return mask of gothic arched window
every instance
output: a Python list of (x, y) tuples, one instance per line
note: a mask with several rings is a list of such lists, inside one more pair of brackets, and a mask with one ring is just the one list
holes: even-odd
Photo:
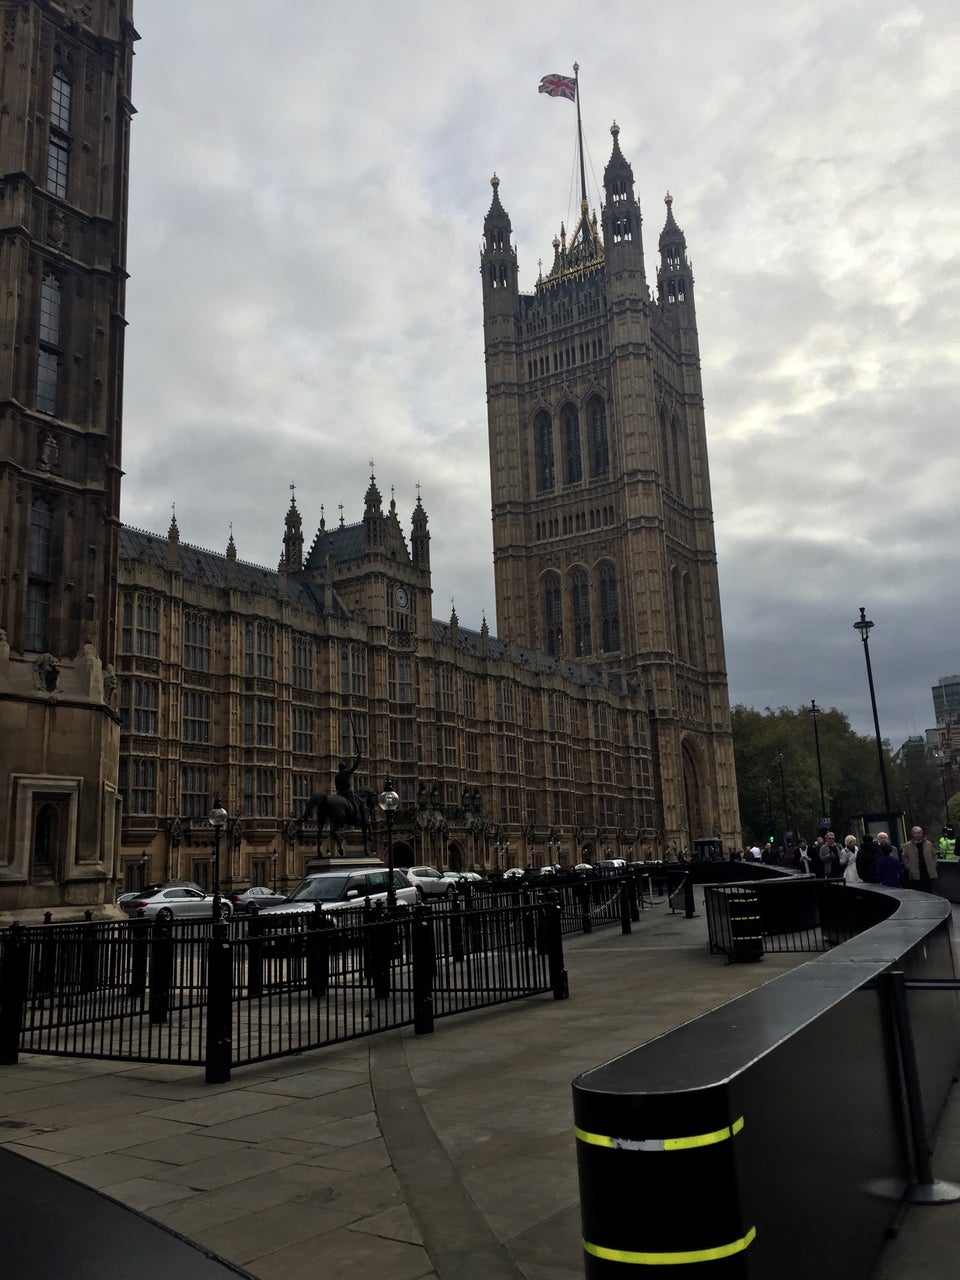
[(53, 72), (50, 105), (50, 122), (46, 182), (46, 190), (57, 197), (66, 198), (68, 189), (72, 84), (64, 72), (58, 69)]
[(589, 655), (592, 651), (589, 581), (585, 571), (578, 569), (571, 574), (571, 599), (574, 629), (574, 651), (578, 656)]
[(583, 477), (579, 418), (576, 410), (571, 404), (564, 408), (561, 419), (563, 435), (565, 484), (579, 483)]
[(555, 656), (562, 652), (562, 599), (560, 577), (554, 573), (548, 573), (543, 580), (543, 602), (545, 646), (548, 653)]
[(608, 653), (618, 652), (621, 648), (620, 619), (618, 590), (615, 567), (610, 564), (604, 564), (599, 571), (599, 597), (603, 652)]
[(536, 456), (537, 492), (545, 492), (553, 490), (555, 486), (555, 470), (552, 421), (547, 411), (541, 411), (536, 416), (534, 424)]
[(591, 470), (591, 478), (603, 478), (609, 474), (609, 451), (605, 404), (599, 396), (595, 396), (590, 401), (587, 408)]
[(46, 274), (41, 284), (38, 331), (39, 346), (36, 385), (36, 407), (41, 413), (56, 414), (58, 406), (59, 363), (61, 351), (61, 306), (62, 292), (59, 280), (52, 274)]

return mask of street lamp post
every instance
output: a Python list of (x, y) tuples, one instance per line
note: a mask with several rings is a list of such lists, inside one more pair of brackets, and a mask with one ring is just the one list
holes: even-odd
[(860, 606), (860, 619), (854, 622), (853, 627), (859, 631), (863, 643), (873, 718), (883, 796), (885, 819), (889, 824), (891, 813), (888, 789), (879, 724), (877, 707), (868, 642), (869, 631), (875, 624), (870, 620), (866, 619), (865, 608)]
[(783, 820), (784, 850), (786, 847), (786, 832), (790, 827), (790, 823), (787, 806), (783, 764), (783, 753), (779, 748), (777, 753), (781, 791), (783, 814)]
[(814, 699), (811, 703), (814, 733), (821, 806), (820, 811), (821, 819), (827, 817), (823, 781), (823, 777), (817, 717), (817, 706)]
[(213, 918), (215, 922), (220, 922), (222, 914), (220, 886), (220, 844), (221, 834), (227, 822), (228, 816), (222, 805), (221, 798), (218, 791), (215, 798), (213, 807), (208, 816), (208, 822), (213, 827), (214, 841), (213, 868)]
[(384, 783), (384, 789), (378, 797), (378, 805), (385, 814), (387, 823), (388, 869), (387, 904), (388, 910), (393, 911), (397, 906), (396, 889), (394, 882), (393, 837), (393, 825), (394, 813), (399, 803), (399, 796), (393, 788), (392, 780), (388, 776)]
[(275, 851), (272, 855), (273, 875), (273, 882), (272, 887), (275, 894), (277, 891), (277, 873), (278, 869), (279, 853)]

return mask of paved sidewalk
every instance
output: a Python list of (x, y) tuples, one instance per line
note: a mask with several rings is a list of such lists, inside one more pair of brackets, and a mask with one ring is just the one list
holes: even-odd
[[(583, 1276), (570, 1084), (578, 1074), (799, 964), (805, 957), (769, 955), (757, 965), (731, 965), (707, 953), (703, 917), (688, 921), (657, 904), (627, 938), (614, 929), (565, 940), (571, 999), (558, 1003), (545, 996), (439, 1021), (431, 1037), (400, 1031), (235, 1071), (230, 1084), (207, 1087), (197, 1069), (25, 1056), (17, 1067), (0, 1068), (0, 1143), (129, 1205), (264, 1280), (315, 1280), (321, 1259), (323, 1279), (580, 1280)], [(919, 1280), (956, 1274), (942, 1271), (899, 1268), (892, 1250), (876, 1280)], [(960, 1119), (955, 1142), (937, 1175), (960, 1177)], [(915, 1214), (960, 1214), (960, 1210), (911, 1210), (899, 1242), (908, 1240)]]

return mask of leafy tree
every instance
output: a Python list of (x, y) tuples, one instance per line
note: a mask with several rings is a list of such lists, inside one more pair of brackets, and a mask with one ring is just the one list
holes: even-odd
[[(779, 844), (786, 830), (814, 839), (823, 816), (840, 837), (853, 829), (856, 814), (884, 810), (875, 739), (858, 735), (851, 729), (847, 715), (835, 708), (816, 712), (825, 807), (821, 806), (816, 746), (811, 708), (765, 708), (763, 712), (740, 705), (732, 709), (732, 723), (743, 838), (763, 840), (773, 835)], [(894, 796), (900, 794), (890, 779), (900, 784), (900, 773), (894, 773), (887, 744), (883, 747), (892, 807), (896, 807)], [(920, 792), (919, 773), (914, 784)]]

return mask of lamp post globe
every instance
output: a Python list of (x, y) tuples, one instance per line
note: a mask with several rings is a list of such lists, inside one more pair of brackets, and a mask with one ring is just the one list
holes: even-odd
[(392, 780), (388, 777), (385, 781), (383, 790), (378, 797), (378, 805), (385, 814), (387, 825), (387, 855), (388, 872), (387, 901), (388, 909), (392, 911), (396, 906), (396, 888), (394, 884), (393, 839), (393, 823), (394, 813), (399, 803), (399, 796), (393, 788)]
[(215, 922), (219, 922), (222, 916), (220, 886), (220, 872), (219, 855), (221, 834), (227, 822), (228, 816), (218, 792), (207, 820), (213, 829), (214, 841), (213, 872), (213, 918)]

